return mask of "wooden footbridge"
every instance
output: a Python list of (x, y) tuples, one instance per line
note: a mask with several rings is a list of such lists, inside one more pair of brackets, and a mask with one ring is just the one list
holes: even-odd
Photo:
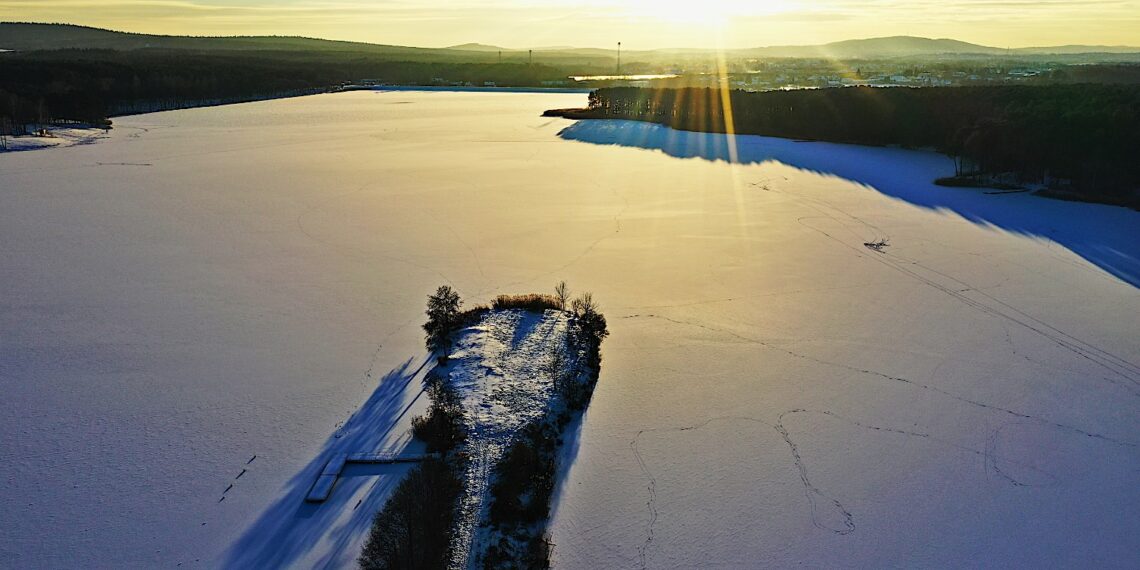
[(336, 482), (346, 465), (353, 464), (380, 464), (413, 463), (440, 457), (438, 453), (407, 454), (393, 453), (339, 453), (331, 456), (316, 479), (305, 498), (306, 502), (317, 503), (324, 502), (331, 494)]

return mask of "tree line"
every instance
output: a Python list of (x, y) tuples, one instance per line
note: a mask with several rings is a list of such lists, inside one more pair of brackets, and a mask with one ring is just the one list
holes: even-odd
[(236, 102), (323, 91), (366, 79), (392, 84), (470, 83), (479, 85), (488, 80), (502, 86), (535, 86), (567, 78), (566, 70), (548, 65), (519, 63), (482, 63), (399, 61), (390, 56), (348, 52), (254, 51), (206, 51), (155, 49), (125, 51), (80, 49), (0, 53), (0, 123), (7, 124), (8, 134), (23, 134), (27, 126), (74, 122), (103, 125), (109, 116), (204, 105)]
[(1006, 176), (1021, 182), (1042, 182), (1062, 189), (1078, 197), (1136, 205), (1140, 178), (1140, 161), (1135, 160), (1135, 149), (1140, 148), (1140, 85), (1071, 85), (942, 87), (936, 88), (890, 88), (856, 87), (762, 92), (728, 91), (706, 88), (666, 89), (630, 88), (602, 88), (589, 95), (589, 116), (646, 120), (689, 131), (724, 132), (873, 145), (897, 145), (914, 148), (933, 148), (955, 157), (959, 176), (979, 179)]

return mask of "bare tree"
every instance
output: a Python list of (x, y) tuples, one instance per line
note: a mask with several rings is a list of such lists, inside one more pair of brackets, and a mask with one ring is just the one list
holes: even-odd
[(7, 150), (8, 146), (8, 137), (12, 129), (11, 120), (9, 117), (5, 116), (0, 118), (0, 150)]
[(597, 313), (597, 306), (592, 297), (592, 293), (586, 292), (578, 296), (572, 303), (572, 311), (578, 316), (589, 316)]
[(38, 100), (37, 109), (37, 130), (39, 135), (42, 136), (48, 134), (45, 126), (48, 121), (48, 110), (44, 100), (42, 97)]
[(566, 367), (567, 361), (567, 356), (563, 347), (556, 344), (557, 345), (551, 346), (549, 358), (545, 365), (545, 371), (552, 381), (553, 386), (556, 391), (562, 391), (564, 382), (567, 375)]
[(566, 305), (570, 296), (570, 292), (565, 281), (560, 281), (555, 288), (555, 296), (558, 301), (560, 310), (566, 310)]

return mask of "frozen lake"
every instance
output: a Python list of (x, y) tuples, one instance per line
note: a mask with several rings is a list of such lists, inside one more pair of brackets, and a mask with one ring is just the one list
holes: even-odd
[(424, 296), (448, 282), (471, 304), (504, 292), (549, 291), (559, 279), (594, 294), (610, 322), (601, 378), (568, 460), (552, 527), (558, 568), (1053, 566), (1137, 567), (1140, 553), (1140, 213), (1119, 208), (933, 186), (929, 180), (953, 170), (949, 159), (930, 153), (676, 132), (641, 123), (572, 121), (539, 117), (542, 110), (583, 105), (582, 94), (357, 92), (120, 118), (108, 138), (91, 145), (0, 155), (0, 547), (2, 567), (350, 567), (371, 519), (402, 467), (351, 468), (325, 505), (300, 501), (329, 453), (402, 448), (411, 416), (423, 408), (419, 380), (426, 370), (421, 329)]

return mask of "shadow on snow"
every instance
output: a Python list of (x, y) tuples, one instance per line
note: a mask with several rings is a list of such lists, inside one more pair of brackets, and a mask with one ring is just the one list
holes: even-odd
[[(773, 161), (820, 174), (846, 179), (923, 208), (952, 212), (974, 223), (1057, 243), (1131, 285), (1140, 286), (1140, 214), (1122, 207), (1051, 200), (1027, 194), (988, 195), (976, 190), (942, 187), (933, 184), (933, 178), (954, 175), (953, 161), (948, 157), (937, 153), (888, 148), (817, 142), (806, 144), (786, 139), (749, 135), (733, 136), (737, 152), (735, 163), (754, 164)], [(562, 130), (558, 135), (564, 139), (603, 145), (614, 145), (662, 151), (669, 156), (731, 162), (728, 135), (675, 130), (655, 123), (623, 120), (583, 120)]]
[[(223, 566), (229, 568), (278, 568), (296, 565), (318, 549), (321, 557), (310, 565), (318, 568), (351, 566), (358, 552), (348, 546), (361, 538), (371, 525), (372, 519), (409, 466), (350, 466), (346, 468), (328, 500), (320, 504), (306, 503), (304, 499), (318, 474), (332, 454), (368, 451), (400, 451), (407, 443), (394, 450), (384, 447), (393, 430), (421, 396), (424, 390), (417, 386), (411, 400), (405, 397), (411, 384), (425, 369), (429, 358), (414, 368), (410, 359), (383, 377), (366, 403), (350, 417), (343, 427), (327, 439), (319, 453), (303, 468), (288, 481), (280, 497), (264, 511), (231, 547), (224, 559)], [(365, 485), (371, 485), (361, 499), (360, 491)], [(367, 477), (377, 475), (398, 475), (393, 477)]]

